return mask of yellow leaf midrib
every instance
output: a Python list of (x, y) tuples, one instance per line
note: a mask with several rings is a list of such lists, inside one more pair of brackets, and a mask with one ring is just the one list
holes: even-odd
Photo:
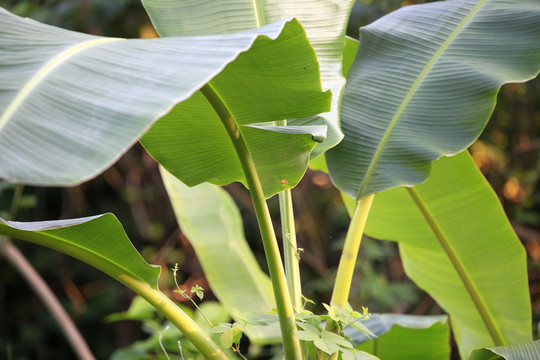
[(398, 122), (402, 114), (419, 86), (434, 65), (458, 34), (468, 22), (486, 2), (488, 0), (481, 0), (464, 18), (454, 30), (429, 61), (417, 78), (415, 82), (406, 95), (397, 110), (379, 144), (372, 158), (362, 184), (359, 191), (358, 196), (365, 195), (364, 192), (368, 184), (373, 171), (385, 145)]

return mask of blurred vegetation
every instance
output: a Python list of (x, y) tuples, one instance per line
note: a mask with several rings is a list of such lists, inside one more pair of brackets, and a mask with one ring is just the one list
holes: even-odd
[[(209, 289), (189, 242), (182, 235), (175, 220), (154, 161), (138, 144), (100, 177), (74, 188), (49, 188), (25, 187), (16, 220), (33, 221), (70, 218), (112, 212), (119, 218), (135, 246), (150, 263), (163, 265), (163, 290), (170, 290), (174, 286), (169, 269), (176, 262), (180, 263), (182, 283), (189, 287), (196, 284)], [(470, 148), (475, 160), (497, 193), (528, 253), (530, 287), (535, 325), (540, 320), (540, 158), (540, 80), (503, 86), (493, 117), (480, 139)], [(104, 318), (111, 313), (127, 310), (134, 294), (93, 268), (58, 253), (22, 242), (15, 242), (49, 284), (74, 319), (98, 359), (110, 358), (115, 350), (139, 342), (131, 348), (152, 342), (155, 347), (157, 330), (133, 321), (105, 322)], [(329, 302), (335, 272), (348, 222), (348, 217), (339, 195), (324, 173), (308, 171), (306, 177), (293, 192), (297, 224), (299, 246), (304, 249), (302, 256), (302, 280), (306, 297), (317, 302), (316, 311), (323, 312), (322, 302)], [(5, 260), (0, 258), (0, 359), (73, 359), (73, 354), (57, 327), (36, 296)], [(99, 35), (133, 38), (153, 36), (150, 23), (139, 0), (0, 0), (0, 5), (19, 15), (72, 30)], [(357, 277), (353, 286), (351, 300), (353, 307), (368, 306), (371, 312), (388, 312), (422, 314), (437, 314), (443, 312), (432, 299), (409, 281), (403, 271), (397, 248), (393, 243), (366, 239), (362, 245)], [(348, 31), (350, 36), (358, 37), (358, 28), (403, 5), (429, 1), (361, 0), (354, 7)], [(246, 236), (264, 268), (264, 258), (249, 197), (244, 188), (236, 183), (227, 187), (237, 201), (245, 220)], [(6, 217), (10, 209), (14, 187), (10, 184), (0, 181), (0, 216)], [(277, 199), (270, 199), (270, 205), (277, 220), (278, 211)], [(205, 302), (214, 299), (209, 291), (205, 295)], [(123, 353), (117, 352), (114, 356), (118, 360)], [(185, 299), (172, 294), (179, 302)]]

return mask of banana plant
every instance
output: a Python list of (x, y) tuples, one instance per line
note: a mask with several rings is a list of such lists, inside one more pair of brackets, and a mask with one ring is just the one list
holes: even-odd
[[(287, 360), (306, 358), (315, 348), (320, 359), (339, 356), (350, 359), (400, 356), (368, 345), (358, 350), (342, 334), (343, 328), (358, 327), (358, 331), (377, 336), (365, 325), (356, 324), (369, 316), (346, 307), (363, 231), (376, 238), (398, 242), (407, 274), (446, 310), (462, 357), (483, 358), (491, 353), (532, 359), (531, 315), (524, 251), (490, 188), (466, 152), (467, 147), (478, 138), (493, 109), (498, 91), (504, 83), (528, 81), (540, 72), (540, 3), (536, 0), (451, 0), (404, 7), (361, 29), (359, 44), (343, 36), (354, 0), (276, 1), (265, 0), (201, 1), (142, 0), (160, 39), (132, 40), (92, 36), (53, 27), (0, 11), (0, 177), (11, 182), (47, 186), (69, 186), (91, 179), (109, 167), (138, 140), (162, 166), (163, 177), (181, 227), (192, 241), (217, 297), (237, 321), (248, 318), (248, 312), (263, 312), (278, 308), (272, 320), (246, 320), (245, 333), (257, 342), (281, 340)], [(108, 214), (89, 218), (31, 223), (21, 223), (0, 219), (0, 234), (46, 246), (77, 258), (101, 270), (132, 289), (163, 313), (208, 360), (228, 358), (211, 337), (157, 288), (159, 270), (151, 266), (136, 252), (114, 215)], [(302, 178), (311, 158), (326, 166), (332, 180), (350, 204), (352, 218), (339, 265), (328, 315), (319, 316), (303, 311), (290, 191)], [(217, 187), (236, 181), (243, 183), (251, 193), (265, 251), (270, 278), (259, 269), (243, 239), (241, 223), (230, 198)], [(432, 358), (447, 358), (448, 324), (427, 325), (435, 343), (422, 345)], [(265, 199), (280, 193), (285, 259), (283, 263)], [(232, 277), (222, 278), (213, 247), (233, 247), (237, 252), (223, 265), (239, 279), (235, 287), (223, 285)], [(407, 341), (410, 333), (396, 329), (378, 343), (390, 347)], [(217, 331), (231, 337), (220, 344), (238, 343), (238, 323)], [(253, 300), (248, 309), (238, 297)], [(214, 229), (221, 229), (226, 236), (215, 235)]]

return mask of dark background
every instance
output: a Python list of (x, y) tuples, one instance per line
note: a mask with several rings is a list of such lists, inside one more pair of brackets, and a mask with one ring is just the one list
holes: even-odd
[[(182, 278), (185, 283), (198, 283), (207, 289), (201, 269), (188, 242), (179, 231), (154, 161), (137, 145), (126, 154), (111, 168), (94, 180), (73, 188), (51, 188), (25, 187), (16, 220), (29, 221), (72, 218), (111, 212), (118, 217), (135, 246), (148, 262), (165, 266), (165, 270), (178, 261), (182, 270)], [(510, 84), (503, 87), (494, 114), (482, 136), (471, 148), (472, 154), (498, 195), (516, 231), (527, 250), (534, 325), (540, 321), (540, 185), (538, 181), (540, 166), (540, 83), (539, 79), (523, 84)], [(108, 314), (127, 309), (134, 294), (129, 290), (92, 267), (56, 252), (19, 241), (15, 243), (45, 279), (73, 318), (98, 359), (107, 359), (116, 348), (127, 346), (146, 336), (138, 322), (104, 323), (103, 318)], [(299, 244), (304, 250), (302, 257), (302, 279), (305, 295), (319, 303), (329, 301), (340, 249), (348, 224), (348, 219), (338, 194), (324, 173), (309, 171), (298, 187), (293, 190)], [(13, 359), (73, 359), (74, 355), (51, 317), (25, 282), (5, 259), (0, 258), (0, 359), (6, 359), (10, 353)], [(0, 1), (0, 5), (17, 14), (50, 24), (90, 34), (132, 38), (153, 36), (152, 28), (139, 0), (41, 0)], [(395, 244), (367, 239), (363, 242), (357, 278), (351, 294), (352, 307), (368, 306), (371, 312), (389, 312), (419, 314), (439, 314), (443, 312), (433, 300), (408, 280), (404, 273)], [(349, 35), (357, 37), (359, 27), (402, 5), (429, 1), (362, 0), (355, 6), (349, 26)], [(235, 198), (244, 216), (247, 238), (263, 265), (263, 254), (248, 195), (241, 185), (233, 184), (226, 187)], [(0, 216), (6, 217), (12, 201), (14, 186), (0, 181)], [(163, 278), (162, 290), (170, 290), (173, 284), (169, 273)], [(270, 199), (274, 215), (278, 213), (276, 199)], [(205, 301), (212, 298), (211, 292), (206, 292)]]

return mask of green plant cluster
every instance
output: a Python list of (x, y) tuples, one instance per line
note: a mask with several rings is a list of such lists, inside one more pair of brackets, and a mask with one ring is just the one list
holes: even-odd
[[(371, 7), (370, 1), (329, 0), (280, 2), (235, 0), (214, 2), (159, 0), (141, 1), (160, 39), (130, 39), (111, 37), (102, 29), (74, 32), (16, 16), (0, 8), (0, 139), (0, 178), (15, 185), (11, 205), (0, 220), (0, 252), (21, 272), (52, 311), (78, 357), (91, 360), (94, 356), (53, 295), (23, 256), (10, 239), (19, 239), (70, 255), (109, 275), (139, 295), (126, 313), (110, 316), (108, 320), (142, 320), (150, 338), (114, 353), (113, 358), (188, 357), (215, 359), (257, 357), (255, 346), (275, 345), (276, 356), (288, 359), (448, 359), (451, 355), (449, 340), (452, 333), (462, 359), (536, 359), (540, 354), (540, 342), (530, 333), (533, 320), (527, 275), (527, 251), (534, 257), (535, 242), (527, 238), (525, 248), (514, 231), (530, 234), (529, 229), (511, 225), (495, 193), (479, 170), (496, 165), (494, 152), (478, 141), (495, 106), (500, 86), (510, 82), (523, 83), (536, 77), (540, 70), (540, 6), (536, 0), (452, 0), (402, 7), (361, 28), (358, 41), (345, 36), (350, 15)], [(120, 221), (111, 213), (66, 219), (61, 215), (36, 222), (11, 221), (34, 204), (25, 202), (22, 184), (65, 187), (82, 184), (107, 170), (138, 141), (145, 161), (160, 163), (154, 179), (163, 183), (179, 226), (195, 251), (206, 279), (177, 283), (178, 264), (172, 268), (172, 298), (160, 290), (160, 266), (150, 265), (132, 243)], [(340, 255), (328, 304), (324, 316), (306, 310), (306, 287), (301, 281), (300, 262), (310, 257), (297, 238), (296, 217), (291, 190), (299, 185), (309, 168), (324, 172), (318, 183), (338, 189), (351, 218), (346, 237), (337, 249)], [(405, 274), (434, 300), (447, 316), (423, 316), (370, 313), (361, 301), (362, 312), (353, 310), (354, 294), (367, 286), (354, 285), (357, 269), (370, 270), (357, 262), (363, 236), (396, 242)], [(245, 185), (255, 216), (264, 255), (262, 267), (246, 240), (240, 210), (230, 194), (221, 187), (236, 182)], [(502, 197), (531, 209), (536, 204), (531, 185), (537, 181), (533, 171), (528, 186), (522, 178), (512, 177), (503, 185)], [(148, 211), (138, 209), (133, 224), (150, 238), (159, 239), (165, 229), (153, 225)], [(140, 171), (130, 173), (124, 197), (144, 203)], [(267, 200), (275, 196), (278, 200), (281, 236), (277, 233)], [(130, 0), (109, 6), (109, 20), (132, 7)], [(535, 148), (530, 135), (519, 137), (519, 152), (528, 154)], [(19, 12), (32, 11), (33, 3), (21, 1), (14, 9)], [(220, 305), (202, 300), (209, 286)], [(522, 209), (517, 212), (528, 221), (534, 224), (534, 212)], [(53, 7), (65, 5), (68, 13), (78, 8), (71, 2), (51, 3)], [(198, 310), (195, 314), (173, 300), (185, 300)], [(157, 251), (175, 260), (170, 244)], [(107, 183), (118, 183), (118, 174), (105, 172)], [(493, 141), (503, 145), (505, 137), (491, 130)], [(390, 9), (399, 3), (390, 1), (382, 4)], [(323, 264), (319, 273), (329, 279)], [(206, 314), (215, 305), (221, 310)], [(13, 358), (10, 346), (5, 355)]]

